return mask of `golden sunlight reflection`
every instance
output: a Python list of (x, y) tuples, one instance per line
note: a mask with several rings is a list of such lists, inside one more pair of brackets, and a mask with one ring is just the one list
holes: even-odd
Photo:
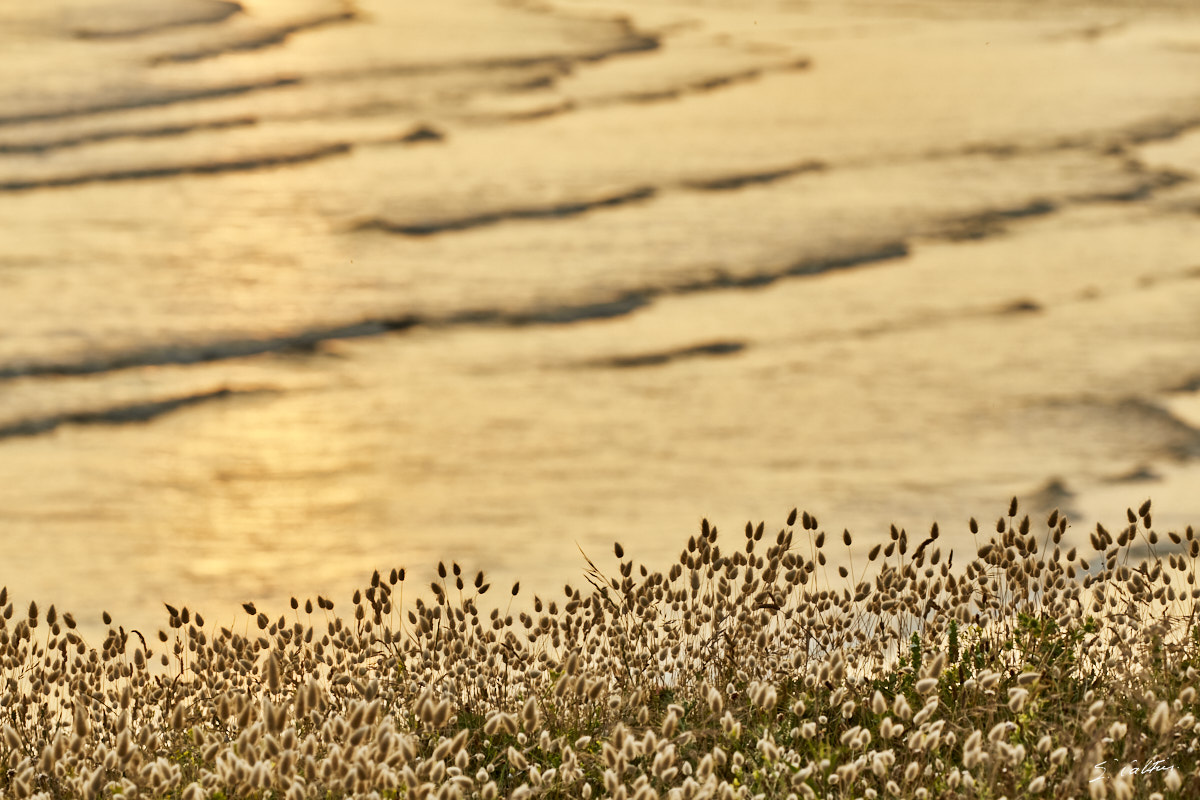
[(51, 0), (0, 9), (0, 51), (14, 80), (0, 87), (0, 539), (12, 593), (75, 609), (94, 627), (101, 608), (147, 630), (160, 623), (163, 601), (233, 620), (246, 600), (280, 611), (292, 595), (344, 599), (376, 571), (403, 566), (424, 586), (439, 559), (548, 595), (581, 578), (581, 550), (602, 561), (616, 538), (653, 568), (666, 568), (704, 517), (732, 532), (751, 519), (773, 527), (795, 505), (855, 534), (855, 559), (894, 524), (916, 531), (940, 521), (947, 547), (972, 547), (966, 517), (991, 515), (1019, 494), (1030, 514), (1071, 511), (1066, 543), (1150, 493), (1164, 526), (1196, 521), (1200, 328), (1200, 99), (1200, 9), (1169, 1), (761, 3), (599, 0), (410, 2), (135, 0), (104, 4)]

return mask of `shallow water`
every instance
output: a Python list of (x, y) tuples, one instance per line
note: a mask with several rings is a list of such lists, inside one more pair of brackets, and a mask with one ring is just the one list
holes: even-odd
[(1015, 494), (1029, 511), (1069, 510), (1080, 541), (1097, 519), (1119, 525), (1125, 506), (1153, 496), (1160, 528), (1200, 522), (1200, 347), (1200, 81), (1200, 11), (1176, 3), (728, 2), (385, 3), (59, 0), (0, 11), (0, 216), (0, 526), (9, 590), (96, 616), (105, 607), (129, 627), (160, 624), (161, 601), (190, 605), (228, 622), (246, 599), (280, 609), (290, 594), (345, 597), (375, 570), (405, 565), (422, 586), (440, 557), (546, 593), (582, 579), (581, 549), (603, 562), (616, 538), (636, 557), (664, 569), (704, 516), (734, 534), (750, 519), (776, 524), (797, 504), (869, 547), (893, 522), (917, 531), (940, 519), (948, 547), (971, 548), (966, 516), (1002, 512)]

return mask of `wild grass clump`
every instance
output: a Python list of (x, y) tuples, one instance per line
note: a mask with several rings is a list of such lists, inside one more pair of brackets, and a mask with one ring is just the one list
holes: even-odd
[(243, 631), (213, 627), (189, 609), (167, 606), (168, 628), (150, 637), (112, 625), (98, 649), (82, 640), (71, 615), (31, 605), (20, 613), (0, 591), (0, 790), (5, 798), (245, 798), (716, 798), (1199, 797), (1200, 629), (1195, 618), (1198, 542), (1191, 528), (1159, 540), (1146, 502), (1115, 537), (1098, 525), (1086, 555), (1061, 547), (1068, 520), (1055, 511), (1037, 533), (1014, 501), (989, 538), (969, 558), (939, 549), (937, 527), (918, 542), (896, 528), (865, 557), (833, 569), (825, 555), (832, 542), (811, 514), (793, 512), (776, 536), (752, 525), (724, 548), (706, 521), (665, 575), (634, 563), (616, 544), (617, 574), (611, 577), (589, 559), (584, 584), (510, 614), (519, 585), (487, 612), (481, 609), (489, 583), (451, 564), (408, 609), (403, 603), (404, 570), (376, 575), (341, 617), (330, 600), (293, 601), (278, 618), (247, 604)]

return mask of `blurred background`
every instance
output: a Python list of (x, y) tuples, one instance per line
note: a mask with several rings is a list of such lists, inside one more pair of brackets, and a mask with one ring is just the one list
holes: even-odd
[(797, 505), (865, 551), (895, 524), (921, 535), (938, 519), (947, 547), (974, 553), (967, 517), (992, 524), (1015, 494), (1030, 514), (1063, 508), (1080, 543), (1098, 520), (1119, 527), (1126, 507), (1152, 497), (1160, 531), (1200, 522), (1200, 10), (1192, 2), (887, 0), (453, 0), (53, 0), (0, 6), (0, 579), (21, 602), (55, 603), (98, 632), (103, 609), (128, 628), (162, 626), (164, 600), (230, 625), (245, 600), (281, 612), (291, 595), (346, 600), (376, 570), (402, 566), (425, 589), (440, 558), (549, 596), (583, 580), (581, 551), (609, 565), (614, 539), (651, 568), (667, 568), (704, 517), (735, 537), (749, 519), (777, 530)]

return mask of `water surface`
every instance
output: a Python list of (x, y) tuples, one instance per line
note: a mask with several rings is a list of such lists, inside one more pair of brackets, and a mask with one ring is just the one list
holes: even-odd
[(519, 2), (415, 3), (245, 0), (61, 0), (0, 11), (0, 216), (0, 524), (7, 586), (19, 596), (153, 628), (164, 600), (231, 621), (244, 600), (279, 609), (290, 595), (345, 597), (377, 570), (403, 565), (424, 584), (440, 557), (549, 594), (581, 578), (580, 548), (602, 560), (616, 538), (636, 557), (665, 568), (703, 516), (733, 534), (750, 518), (777, 526), (797, 504), (869, 547), (893, 522), (917, 531), (940, 519), (949, 547), (972, 548), (966, 517), (1001, 513), (1014, 494), (1032, 511), (1069, 510), (1081, 542), (1097, 518), (1118, 525), (1125, 506), (1153, 496), (1160, 528), (1198, 522), (1200, 346), (1200, 12), (1185, 3)]

